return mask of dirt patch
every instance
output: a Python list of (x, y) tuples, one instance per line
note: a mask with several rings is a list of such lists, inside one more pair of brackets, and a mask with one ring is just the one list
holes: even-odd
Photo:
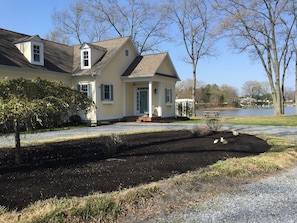
[[(242, 134), (235, 136), (230, 132), (220, 132), (205, 136), (195, 136), (189, 131), (172, 131), (168, 132), (161, 132), (126, 135), (111, 137), (101, 137), (45, 144), (38, 146), (24, 148), (24, 165), (18, 167), (14, 165), (13, 149), (0, 149), (0, 204), (10, 209), (21, 209), (33, 202), (53, 197), (83, 196), (98, 192), (108, 192), (164, 179), (178, 173), (182, 173), (212, 164), (219, 160), (223, 160), (232, 157), (240, 157), (253, 155), (267, 151), (270, 147), (265, 141), (252, 135)], [(214, 140), (221, 137), (229, 142), (225, 144), (220, 142), (215, 144)], [(117, 151), (113, 156), (109, 155)]]

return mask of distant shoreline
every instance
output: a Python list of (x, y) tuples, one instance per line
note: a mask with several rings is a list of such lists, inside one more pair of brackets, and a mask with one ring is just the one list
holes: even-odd
[(214, 111), (223, 110), (240, 110), (243, 108), (239, 108), (228, 106), (229, 107), (223, 106), (225, 107), (213, 107), (201, 108), (197, 108), (197, 110), (210, 111), (216, 110)]

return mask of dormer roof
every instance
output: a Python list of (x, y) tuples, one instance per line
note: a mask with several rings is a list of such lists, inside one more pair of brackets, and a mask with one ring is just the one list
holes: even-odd
[(80, 47), (80, 49), (82, 49), (86, 46), (92, 49), (94, 49), (106, 52), (107, 50), (108, 49), (97, 45), (95, 45), (91, 43), (84, 42)]
[(20, 38), (15, 41), (14, 40), (14, 44), (26, 42), (35, 41), (42, 42), (42, 39), (38, 36), (40, 35), (36, 35), (32, 36), (25, 36)]

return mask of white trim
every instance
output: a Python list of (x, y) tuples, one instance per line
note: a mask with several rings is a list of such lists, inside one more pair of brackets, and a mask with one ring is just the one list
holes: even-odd
[(148, 103), (149, 117), (152, 117), (152, 108), (153, 110), (152, 105), (152, 96), (153, 92), (152, 87), (152, 82), (150, 79), (149, 84), (149, 89), (148, 93), (149, 95), (148, 99)]
[[(140, 112), (140, 104), (137, 103), (140, 103), (140, 96), (139, 92), (142, 90), (144, 91), (145, 89), (148, 93), (149, 89), (147, 85), (136, 85), (138, 86), (134, 86), (134, 103), (135, 105), (134, 110), (134, 114), (137, 115), (145, 114)], [(139, 98), (139, 102), (138, 100)]]
[(162, 104), (163, 94), (162, 87), (162, 83), (160, 82), (158, 82), (158, 116), (161, 117), (162, 117), (162, 112), (163, 114), (162, 108), (163, 108)]
[(127, 99), (126, 95), (127, 97), (126, 93), (127, 95), (126, 88), (126, 83), (123, 82), (123, 103), (124, 101), (123, 106), (123, 115), (126, 116), (126, 106), (127, 108), (126, 104), (127, 102), (126, 99)]
[[(91, 67), (91, 49), (89, 48), (82, 48), (81, 51), (81, 69), (90, 69)], [(88, 54), (88, 66), (85, 66), (84, 63), (85, 62), (84, 55), (85, 52), (89, 53)]]

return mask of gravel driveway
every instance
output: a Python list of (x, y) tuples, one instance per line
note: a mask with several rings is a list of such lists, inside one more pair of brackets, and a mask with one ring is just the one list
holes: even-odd
[[(73, 137), (77, 137), (86, 135), (95, 136), (104, 134), (117, 133), (122, 133), (134, 131), (164, 130), (175, 130), (192, 129), (197, 125), (191, 124), (186, 124), (164, 123), (118, 123), (110, 125), (104, 125), (95, 127), (91, 127), (75, 129), (59, 131), (44, 132), (29, 134), (21, 134), (21, 142), (23, 146), (29, 143), (53, 139), (57, 138), (64, 139), (69, 139)], [(255, 126), (235, 125), (231, 125), (225, 124), (222, 126), (222, 130), (235, 130), (241, 132), (255, 134), (273, 135), (285, 137), (294, 142), (297, 142), (297, 127), (286, 127), (264, 126)], [(14, 135), (8, 136), (0, 136), (0, 147), (14, 147)]]
[(296, 167), (285, 173), (262, 180), (255, 183), (247, 184), (240, 187), (229, 193), (224, 193), (218, 196), (197, 204), (191, 208), (185, 209), (179, 212), (173, 213), (165, 218), (156, 219), (146, 222), (149, 223), (157, 222), (176, 223), (220, 223), (224, 222), (233, 223), (241, 223), (245, 222), (258, 223), (284, 223), (297, 222), (297, 169)]

